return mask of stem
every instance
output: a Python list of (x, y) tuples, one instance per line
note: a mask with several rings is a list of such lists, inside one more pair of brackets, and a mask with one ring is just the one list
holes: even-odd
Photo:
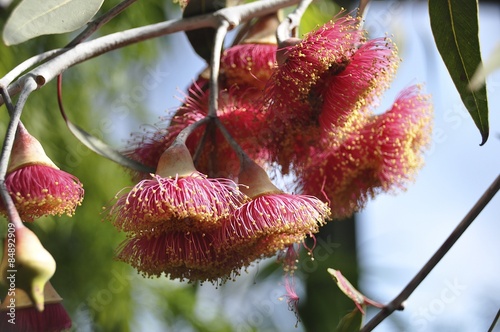
[(208, 133), (208, 127), (207, 130), (204, 131), (200, 140), (193, 155), (193, 162), (196, 166), (197, 165), (198, 159), (200, 156), (207, 139)]
[(5, 102), (9, 115), (12, 116), (14, 112), (15, 108), (14, 107), (8, 91), (4, 85), (0, 85), (0, 94)]
[(231, 147), (237, 155), (239, 159), (241, 164), (242, 164), (247, 161), (251, 159), (238, 143), (237, 143), (229, 132), (218, 118), (214, 119), (216, 125), (219, 129)]
[(497, 312), (497, 313), (493, 321), (488, 330), (488, 332), (493, 332), (496, 325), (500, 318), (500, 308)]
[(300, 24), (301, 19), (305, 11), (308, 7), (311, 4), (312, 0), (302, 0), (294, 11), (288, 15), (288, 16), (278, 27), (276, 31), (276, 35), (278, 42), (278, 46), (283, 42), (291, 37), (297, 37), (298, 35), (297, 29)]
[(223, 46), (224, 39), (227, 33), (229, 26), (229, 22), (225, 21), (221, 21), (220, 25), (217, 29), (214, 42), (210, 64), (209, 99), (209, 105), (208, 116), (213, 118), (217, 117), (218, 104), (219, 88), (218, 80), (219, 78), (220, 62), (221, 54)]
[[(6, 132), (4, 141), (0, 155), (0, 193), (6, 209), (9, 221), (13, 223), (17, 229), (24, 227), (18, 212), (10, 195), (6, 187), (5, 182), (6, 174), (11, 153), (14, 142), (17, 129), (20, 124), (20, 118), (25, 104), (32, 91), (36, 90), (37, 85), (33, 78), (28, 77), (23, 85), (24, 87), (18, 99), (16, 106), (12, 110), (8, 110), (11, 116)], [(7, 107), (12, 108), (12, 103), (5, 87), (0, 87), (1, 93), (7, 102)]]
[[(5, 76), (0, 79), (0, 86), (7, 87), (14, 79), (33, 66), (39, 63), (44, 61), (49, 58), (53, 57), (66, 51), (65, 49), (55, 49), (37, 55), (30, 58), (24, 61), (9, 72)], [(4, 102), (4, 98), (0, 100), (0, 106)], [(10, 94), (13, 95), (12, 91), (9, 91)], [(17, 89), (20, 90), (20, 85)], [(20, 91), (18, 91), (13, 94), (16, 94)]]
[[(137, 0), (125, 0), (111, 9), (111, 10), (101, 16), (88, 24), (87, 28), (83, 31), (67, 45), (63, 48), (48, 51), (32, 57), (26, 60), (17, 66), (3, 77), (0, 80), (0, 86), (7, 86), (17, 77), (30, 68), (39, 63), (63, 53), (86, 39), (99, 28), (108, 22)], [(21, 87), (16, 84), (16, 89), (12, 89), (8, 92), (12, 95), (19, 93)], [(0, 105), (4, 102), (1, 98), (0, 100)]]
[(132, 4), (138, 0), (125, 0), (115, 6), (107, 12), (94, 20), (88, 23), (86, 28), (64, 48), (70, 48), (80, 43), (85, 40), (97, 30), (102, 26), (108, 22), (115, 17)]
[(207, 116), (191, 124), (182, 130), (177, 136), (172, 144), (173, 145), (177, 144), (181, 144), (185, 145), (187, 138), (193, 133), (195, 129), (211, 120), (211, 118)]
[(500, 189), (500, 175), (499, 175), (454, 230), (441, 246), (429, 260), (394, 300), (388, 304), (362, 328), (361, 332), (365, 332), (373, 330), (376, 326), (386, 318), (394, 311), (402, 307), (403, 302), (407, 300), (412, 293), (425, 278), (434, 268), (457, 241), (484, 208)]

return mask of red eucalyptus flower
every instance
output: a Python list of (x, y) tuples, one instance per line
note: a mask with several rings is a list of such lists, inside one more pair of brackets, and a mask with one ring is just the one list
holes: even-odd
[(274, 256), (278, 252), (284, 250), (293, 243), (301, 243), (307, 235), (311, 235), (319, 231), (319, 227), (324, 224), (330, 213), (328, 206), (316, 198), (310, 196), (285, 194), (273, 185), (266, 173), (261, 167), (250, 161), (245, 163), (238, 179), (242, 186), (242, 191), (252, 199), (238, 208), (231, 217), (224, 225), (221, 242), (229, 246), (234, 247), (234, 251), (242, 253), (250, 257), (249, 261), (264, 257)]
[(122, 194), (110, 211), (115, 226), (122, 230), (132, 232), (146, 232), (150, 234), (157, 234), (167, 231), (203, 231), (220, 226), (220, 222), (223, 218), (227, 218), (245, 199), (235, 183), (228, 179), (212, 179), (196, 171), (189, 152), (184, 144), (173, 143), (164, 153), (160, 159), (156, 173), (151, 179), (142, 180), (127, 193)]
[[(217, 114), (221, 122), (233, 131), (234, 137), (248, 152), (255, 160), (267, 160), (267, 152), (259, 143), (259, 138), (255, 135), (264, 122), (264, 116), (259, 107), (259, 101), (251, 98), (254, 88), (234, 88), (221, 91), (219, 95), (219, 107)], [(155, 167), (163, 151), (170, 146), (179, 133), (188, 126), (204, 118), (208, 113), (208, 101), (209, 91), (203, 91), (198, 88), (192, 88), (185, 100), (166, 128), (158, 129), (136, 137), (131, 149), (124, 154), (150, 167)], [(214, 126), (210, 123), (199, 127), (187, 138), (186, 145), (191, 153), (196, 156), (195, 165), (199, 171), (212, 177), (223, 177), (235, 179), (239, 168), (239, 159), (220, 133), (216, 132)]]
[(247, 43), (233, 46), (225, 50), (221, 57), (221, 78), (226, 81), (224, 83), (228, 88), (234, 85), (241, 87), (247, 86), (255, 88), (259, 92), (263, 90), (268, 80), (271, 76), (276, 65), (276, 58), (277, 44)]
[(366, 115), (367, 105), (374, 105), (378, 96), (388, 88), (389, 82), (395, 73), (399, 62), (394, 44), (386, 38), (379, 38), (368, 41), (360, 46), (358, 50), (354, 53), (345, 67), (340, 70), (336, 68), (334, 74), (330, 70), (322, 75), (321, 78), (311, 92), (321, 104), (316, 106), (320, 108), (313, 111), (318, 117), (319, 124), (323, 133), (334, 135), (338, 139), (341, 132), (348, 132), (358, 129)]
[(405, 90), (399, 95), (391, 109), (384, 114), (373, 116), (360, 130), (352, 132), (344, 139), (331, 145), (329, 141), (319, 146), (311, 156), (304, 168), (299, 170), (299, 178), (301, 191), (308, 194), (326, 197), (332, 204), (333, 215), (337, 218), (347, 217), (364, 206), (367, 200), (380, 192), (386, 192), (396, 188), (404, 188), (407, 183), (422, 165), (422, 152), (429, 141), (431, 128), (432, 108), (427, 97), (420, 94), (415, 86)]
[[(22, 219), (26, 221), (32, 221), (39, 217), (47, 215), (59, 215), (66, 214), (72, 217), (77, 206), (82, 203), (84, 191), (82, 185), (76, 177), (61, 170), (53, 163), (45, 153), (40, 143), (20, 125), (15, 140), (5, 182), (7, 188)], [(0, 212), (5, 213), (5, 206), (0, 201)]]
[(211, 233), (195, 232), (181, 232), (174, 231), (170, 232), (165, 232), (153, 236), (145, 235), (134, 236), (128, 239), (119, 247), (117, 257), (120, 260), (128, 263), (146, 276), (159, 276), (163, 273), (173, 279), (178, 278), (182, 280), (186, 279), (191, 281), (206, 280), (213, 281), (230, 273), (232, 269), (225, 269), (222, 262), (218, 261), (213, 245), (214, 240)]
[(284, 59), (268, 82), (265, 91), (264, 111), (267, 115), (267, 127), (261, 136), (262, 142), (273, 155), (273, 159), (281, 165), (284, 173), (288, 173), (291, 165), (301, 165), (310, 153), (310, 148), (316, 145), (322, 137), (342, 135), (359, 127), (365, 117), (366, 105), (374, 103), (376, 98), (387, 86), (394, 73), (398, 63), (394, 46), (387, 38), (365, 41), (365, 32), (359, 29), (359, 19), (348, 16), (326, 24), (317, 30), (310, 33), (302, 40), (288, 46), (282, 51)]

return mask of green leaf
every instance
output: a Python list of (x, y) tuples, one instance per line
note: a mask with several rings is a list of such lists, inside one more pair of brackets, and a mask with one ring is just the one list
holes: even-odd
[[(211, 28), (203, 28), (185, 32), (195, 52), (208, 63), (210, 62), (215, 35), (215, 29)], [(190, 0), (183, 13), (183, 18), (206, 14), (214, 12), (225, 7), (225, 1), (209, 0)]]
[(3, 39), (6, 45), (15, 45), (38, 36), (49, 34), (55, 34), (73, 31), (83, 26), (97, 13), (104, 0), (24, 0), (16, 7), (7, 21), (3, 31)]
[(365, 315), (356, 308), (353, 311), (345, 315), (340, 321), (337, 327), (336, 328), (336, 332), (349, 332), (360, 331), (364, 318)]
[(337, 332), (349, 332), (360, 331), (364, 318), (364, 314), (359, 310), (356, 307), (354, 310), (343, 317), (342, 318), (339, 323), (336, 329)]
[(64, 109), (62, 98), (62, 76), (60, 74), (57, 79), (58, 89), (58, 101), (60, 112), (70, 132), (82, 143), (88, 148), (98, 154), (125, 167), (144, 173), (153, 173), (156, 171), (148, 167), (123, 155), (118, 151), (114, 149), (96, 137), (90, 134), (80, 127), (72, 123), (68, 118)]
[(478, 30), (478, 7), (477, 0), (429, 0), (429, 10), (431, 26), (437, 47), (464, 104), (482, 135), (481, 146), (487, 141), (489, 133), (486, 85), (476, 91), (470, 91), (469, 85), (474, 72), (481, 62), (481, 57)]
[(90, 134), (80, 127), (72, 123), (67, 119), (65, 119), (68, 128), (74, 136), (88, 148), (98, 154), (123, 166), (140, 172), (147, 173), (153, 173), (156, 171), (142, 164), (123, 155), (118, 151), (114, 149), (96, 137)]
[(299, 29), (300, 35), (302, 35), (312, 31), (331, 20), (340, 11), (340, 7), (334, 2), (321, 1), (323, 2), (314, 2), (309, 5), (306, 10), (301, 20)]

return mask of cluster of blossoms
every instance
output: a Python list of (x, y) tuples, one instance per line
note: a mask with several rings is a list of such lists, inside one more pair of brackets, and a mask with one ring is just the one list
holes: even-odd
[(127, 262), (147, 276), (159, 276), (164, 273), (171, 278), (193, 281), (219, 281), (234, 277), (241, 269), (257, 259), (275, 255), (277, 251), (284, 250), (296, 243), (302, 242), (307, 234), (314, 234), (329, 216), (329, 209), (326, 204), (311, 196), (286, 194), (274, 186), (265, 171), (248, 157), (243, 159), (238, 177), (242, 186), (227, 178), (210, 178), (196, 170), (190, 152), (183, 142), (176, 140), (161, 156), (154, 175), (141, 181), (125, 193), (121, 193), (115, 204), (109, 211), (113, 224), (119, 229), (127, 232), (130, 237), (120, 246), (117, 257), (121, 260)]
[[(15, 139), (5, 181), (5, 186), (21, 219), (14, 218), (9, 225), (9, 231), (4, 241), (3, 257), (0, 266), (1, 282), (9, 286), (9, 291), (0, 305), (0, 331), (61, 331), (71, 328), (71, 320), (61, 303), (62, 299), (56, 292), (48, 280), (55, 274), (56, 263), (50, 253), (45, 249), (36, 235), (31, 230), (24, 226), (21, 220), (31, 222), (42, 216), (67, 214), (72, 217), (77, 206), (82, 203), (84, 191), (82, 185), (76, 177), (59, 169), (45, 153), (41, 144), (20, 123)], [(0, 200), (0, 213), (8, 215), (8, 207)], [(16, 280), (14, 290), (9, 277), (12, 270), (16, 271), (15, 276)], [(10, 315), (14, 305), (15, 311), (14, 316)]]
[[(174, 279), (219, 282), (233, 278), (254, 261), (280, 253), (287, 276), (293, 276), (298, 249), (307, 236), (313, 236), (328, 220), (348, 217), (363, 207), (367, 201), (378, 193), (404, 187), (422, 164), (422, 150), (429, 141), (432, 111), (428, 98), (415, 85), (401, 92), (390, 109), (380, 115), (374, 112), (379, 96), (387, 89), (399, 62), (395, 47), (388, 38), (368, 40), (357, 19), (347, 15), (326, 24), (302, 39), (290, 39), (280, 46), (274, 41), (250, 34), (240, 43), (225, 50), (221, 55), (217, 110), (210, 109), (211, 87), (204, 71), (189, 89), (182, 104), (166, 126), (137, 137), (126, 155), (156, 171), (152, 174), (135, 173), (136, 185), (118, 193), (116, 202), (108, 211), (110, 221), (128, 236), (117, 250), (117, 259), (128, 263), (147, 276), (165, 275)], [(22, 220), (30, 222), (45, 215), (73, 215), (85, 194), (78, 178), (61, 170), (48, 158), (39, 142), (20, 123), (6, 176), (5, 186)], [(60, 330), (70, 328), (71, 324), (59, 297), (48, 281), (55, 272), (55, 261), (32, 232), (20, 222), (15, 224), (16, 256), (20, 281), (15, 301), (28, 330)], [(276, 170), (294, 177), (294, 194), (286, 193), (274, 185), (266, 170)], [(0, 271), (4, 283), (9, 266), (7, 240)], [(292, 305), (298, 298), (293, 288), (293, 278), (284, 282)], [(9, 293), (0, 306), (0, 311), (7, 311), (13, 298)], [(11, 206), (0, 201), (0, 213), (11, 216)], [(3, 314), (0, 326), (2, 332), (11, 327)], [(183, 7), (188, 1), (179, 1)]]
[[(286, 48), (249, 38), (225, 50), (221, 56), (218, 98), (218, 108), (215, 116), (209, 112), (210, 86), (204, 72), (190, 88), (182, 104), (166, 126), (136, 137), (126, 155), (156, 170), (155, 174), (135, 174), (138, 184), (118, 197), (116, 204), (110, 210), (110, 217), (114, 225), (128, 234), (128, 239), (118, 248), (118, 258), (130, 264), (147, 276), (165, 275), (191, 281), (224, 280), (238, 274), (241, 268), (258, 259), (284, 252), (286, 271), (293, 272), (296, 256), (296, 243), (300, 244), (306, 236), (315, 234), (327, 220), (348, 217), (363, 207), (367, 200), (378, 193), (404, 187), (422, 163), (421, 154), (430, 136), (432, 109), (427, 97), (421, 94), (417, 86), (410, 87), (399, 94), (391, 109), (381, 114), (374, 113), (378, 98), (389, 85), (399, 63), (395, 47), (388, 38), (367, 40), (365, 31), (360, 30), (359, 19), (347, 15), (327, 24), (301, 39), (288, 39)], [(293, 173), (296, 194), (285, 194), (272, 183), (264, 168), (278, 169), (284, 174)], [(286, 280), (290, 300), (297, 300), (292, 281)]]

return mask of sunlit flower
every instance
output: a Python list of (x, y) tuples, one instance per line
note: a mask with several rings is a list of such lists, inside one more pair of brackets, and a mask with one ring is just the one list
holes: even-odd
[[(44, 293), (45, 301), (44, 310), (41, 312), (36, 309), (26, 293), (21, 289), (15, 289), (15, 296), (12, 291), (5, 297), (0, 307), (0, 330), (7, 332), (29, 331), (30, 332), (45, 332), (49, 331), (53, 332), (66, 331), (70, 329), (72, 325), (71, 320), (67, 312), (61, 303), (62, 299), (49, 282), (45, 285)], [(9, 323), (11, 308), (15, 308), (14, 314), (15, 320), (15, 324)]]
[[(336, 21), (329, 22), (318, 29), (306, 35), (303, 40), (294, 45), (288, 47), (285, 52), (285, 60), (274, 73), (266, 89), (267, 96), (278, 105), (271, 105), (277, 107), (304, 103), (308, 103), (311, 90), (325, 72), (331, 71), (331, 75), (343, 70), (355, 52), (360, 43), (364, 42), (364, 34), (359, 28), (359, 20), (350, 16), (343, 16)], [(293, 114), (297, 112), (282, 113), (283, 118), (308, 116), (304, 114)], [(287, 112), (283, 108), (280, 113)]]
[(218, 226), (220, 219), (228, 217), (230, 213), (238, 207), (245, 198), (230, 179), (211, 179), (200, 173), (196, 172), (187, 176), (177, 177), (162, 177), (154, 174), (151, 179), (143, 180), (133, 187), (131, 191), (121, 196), (111, 210), (110, 213), (114, 214), (114, 224), (123, 231), (144, 231), (152, 229), (156, 232), (168, 230), (204, 230)]
[[(204, 91), (198, 87), (192, 87), (189, 96), (185, 96), (184, 102), (170, 121), (169, 125), (163, 128), (155, 128), (151, 131), (136, 136), (131, 144), (132, 148), (124, 153), (131, 158), (151, 167), (155, 168), (163, 151), (170, 146), (182, 129), (206, 116), (208, 112), (208, 102), (209, 90)], [(253, 158), (260, 160), (267, 158), (267, 152), (259, 143), (259, 137), (255, 135), (264, 122), (264, 115), (259, 106), (259, 101), (247, 95), (253, 95), (255, 88), (248, 88), (242, 89), (234, 87), (228, 90), (222, 90), (219, 95), (219, 107), (217, 113), (220, 120), (226, 127), (230, 128), (235, 140), (244, 147)], [(199, 171), (212, 177), (224, 177), (234, 179), (238, 173), (239, 163), (237, 156), (220, 133), (216, 131), (212, 123), (208, 121), (208, 124), (202, 125), (193, 132), (186, 141), (186, 145), (195, 158), (195, 166)], [(141, 178), (148, 177), (144, 173)]]
[(387, 89), (389, 83), (397, 68), (399, 61), (396, 55), (395, 46), (386, 37), (370, 40), (363, 44), (359, 48), (352, 56), (344, 68), (337, 68), (332, 72), (325, 72), (311, 92), (311, 98), (319, 101), (317, 105), (318, 109), (312, 112), (318, 116), (319, 125), (324, 133), (337, 136), (344, 131), (348, 132), (358, 129), (366, 115), (367, 105), (374, 105), (378, 96)]
[(178, 278), (182, 280), (186, 279), (192, 281), (216, 280), (225, 274), (220, 268), (213, 246), (213, 238), (210, 233), (196, 232), (164, 232), (160, 234), (152, 236), (144, 235), (135, 236), (128, 239), (118, 248), (117, 258), (129, 264), (147, 276), (159, 276), (163, 274), (173, 279)]
[(319, 226), (324, 224), (330, 213), (328, 206), (315, 197), (303, 195), (295, 195), (284, 193), (274, 186), (264, 170), (256, 164), (252, 163), (243, 167), (239, 177), (243, 192), (252, 199), (239, 207), (224, 225), (223, 240), (219, 242), (227, 243), (226, 246), (233, 246), (235, 251), (244, 251), (254, 259), (273, 256), (278, 252), (283, 250), (294, 243), (302, 243), (306, 236), (319, 232)]
[(360, 130), (350, 133), (345, 139), (330, 147), (328, 144), (320, 145), (311, 156), (306, 167), (299, 171), (300, 188), (302, 192), (327, 199), (332, 202), (332, 211), (334, 216), (338, 218), (347, 217), (364, 206), (367, 200), (380, 192), (387, 192), (397, 188), (403, 189), (423, 163), (422, 153), (430, 139), (432, 108), (427, 97), (419, 94), (417, 87), (411, 87), (401, 93), (390, 110), (380, 115), (373, 116)]
[(267, 117), (266, 121), (267, 125), (261, 136), (262, 142), (274, 155), (273, 159), (279, 163), (284, 173), (288, 173), (291, 165), (299, 165), (304, 161), (304, 157), (311, 153), (310, 149), (324, 136), (339, 136), (360, 127), (365, 119), (366, 105), (374, 103), (378, 95), (385, 90), (397, 67), (398, 61), (394, 46), (390, 40), (384, 38), (366, 41), (364, 32), (359, 29), (359, 19), (347, 15), (337, 19), (308, 34), (304, 39), (285, 48), (283, 54), (284, 60), (269, 80), (264, 92), (265, 98), (264, 106)]
[[(84, 191), (82, 185), (76, 177), (59, 169), (46, 155), (40, 143), (23, 128), (20, 128), (16, 137), (5, 182), (7, 188), (22, 219), (26, 221), (32, 221), (39, 217), (47, 215), (59, 215), (66, 214), (70, 216), (74, 214), (76, 207), (82, 203)], [(5, 206), (0, 202), (0, 212), (5, 213)]]
[(172, 145), (161, 157), (155, 175), (151, 175), (150, 179), (142, 180), (128, 192), (121, 195), (109, 212), (115, 226), (121, 230), (134, 232), (147, 231), (157, 234), (166, 231), (196, 231), (219, 227), (221, 219), (226, 218), (239, 206), (243, 203), (245, 197), (234, 182), (228, 179), (217, 179), (209, 178), (195, 170), (190, 154), (185, 145)]
[(305, 195), (297, 195), (280, 192), (266, 193), (260, 196), (254, 198), (237, 209), (234, 213), (233, 235), (240, 238), (250, 238), (256, 236), (264, 236), (270, 234), (309, 234), (315, 233), (319, 230), (319, 226), (325, 223), (325, 219), (328, 215), (328, 209), (325, 203), (314, 197)]
[(225, 239), (230, 242), (221, 242), (220, 232), (222, 228), (204, 232), (165, 232), (152, 236), (145, 234), (135, 234), (123, 242), (118, 249), (117, 254), (118, 259), (131, 265), (144, 275), (158, 277), (162, 275), (172, 279), (186, 280), (190, 282), (205, 281), (216, 283), (221, 283), (231, 279), (240, 274), (240, 270), (256, 259), (260, 258), (260, 254), (256, 255), (254, 249), (247, 247), (243, 250), (235, 250), (236, 246), (231, 246), (230, 239)]
[(255, 88), (259, 91), (263, 89), (271, 76), (276, 65), (276, 54), (277, 48), (276, 44), (249, 43), (232, 46), (224, 51), (221, 57), (221, 78), (226, 81), (222, 83), (227, 87), (235, 85), (240, 87), (247, 86)]

